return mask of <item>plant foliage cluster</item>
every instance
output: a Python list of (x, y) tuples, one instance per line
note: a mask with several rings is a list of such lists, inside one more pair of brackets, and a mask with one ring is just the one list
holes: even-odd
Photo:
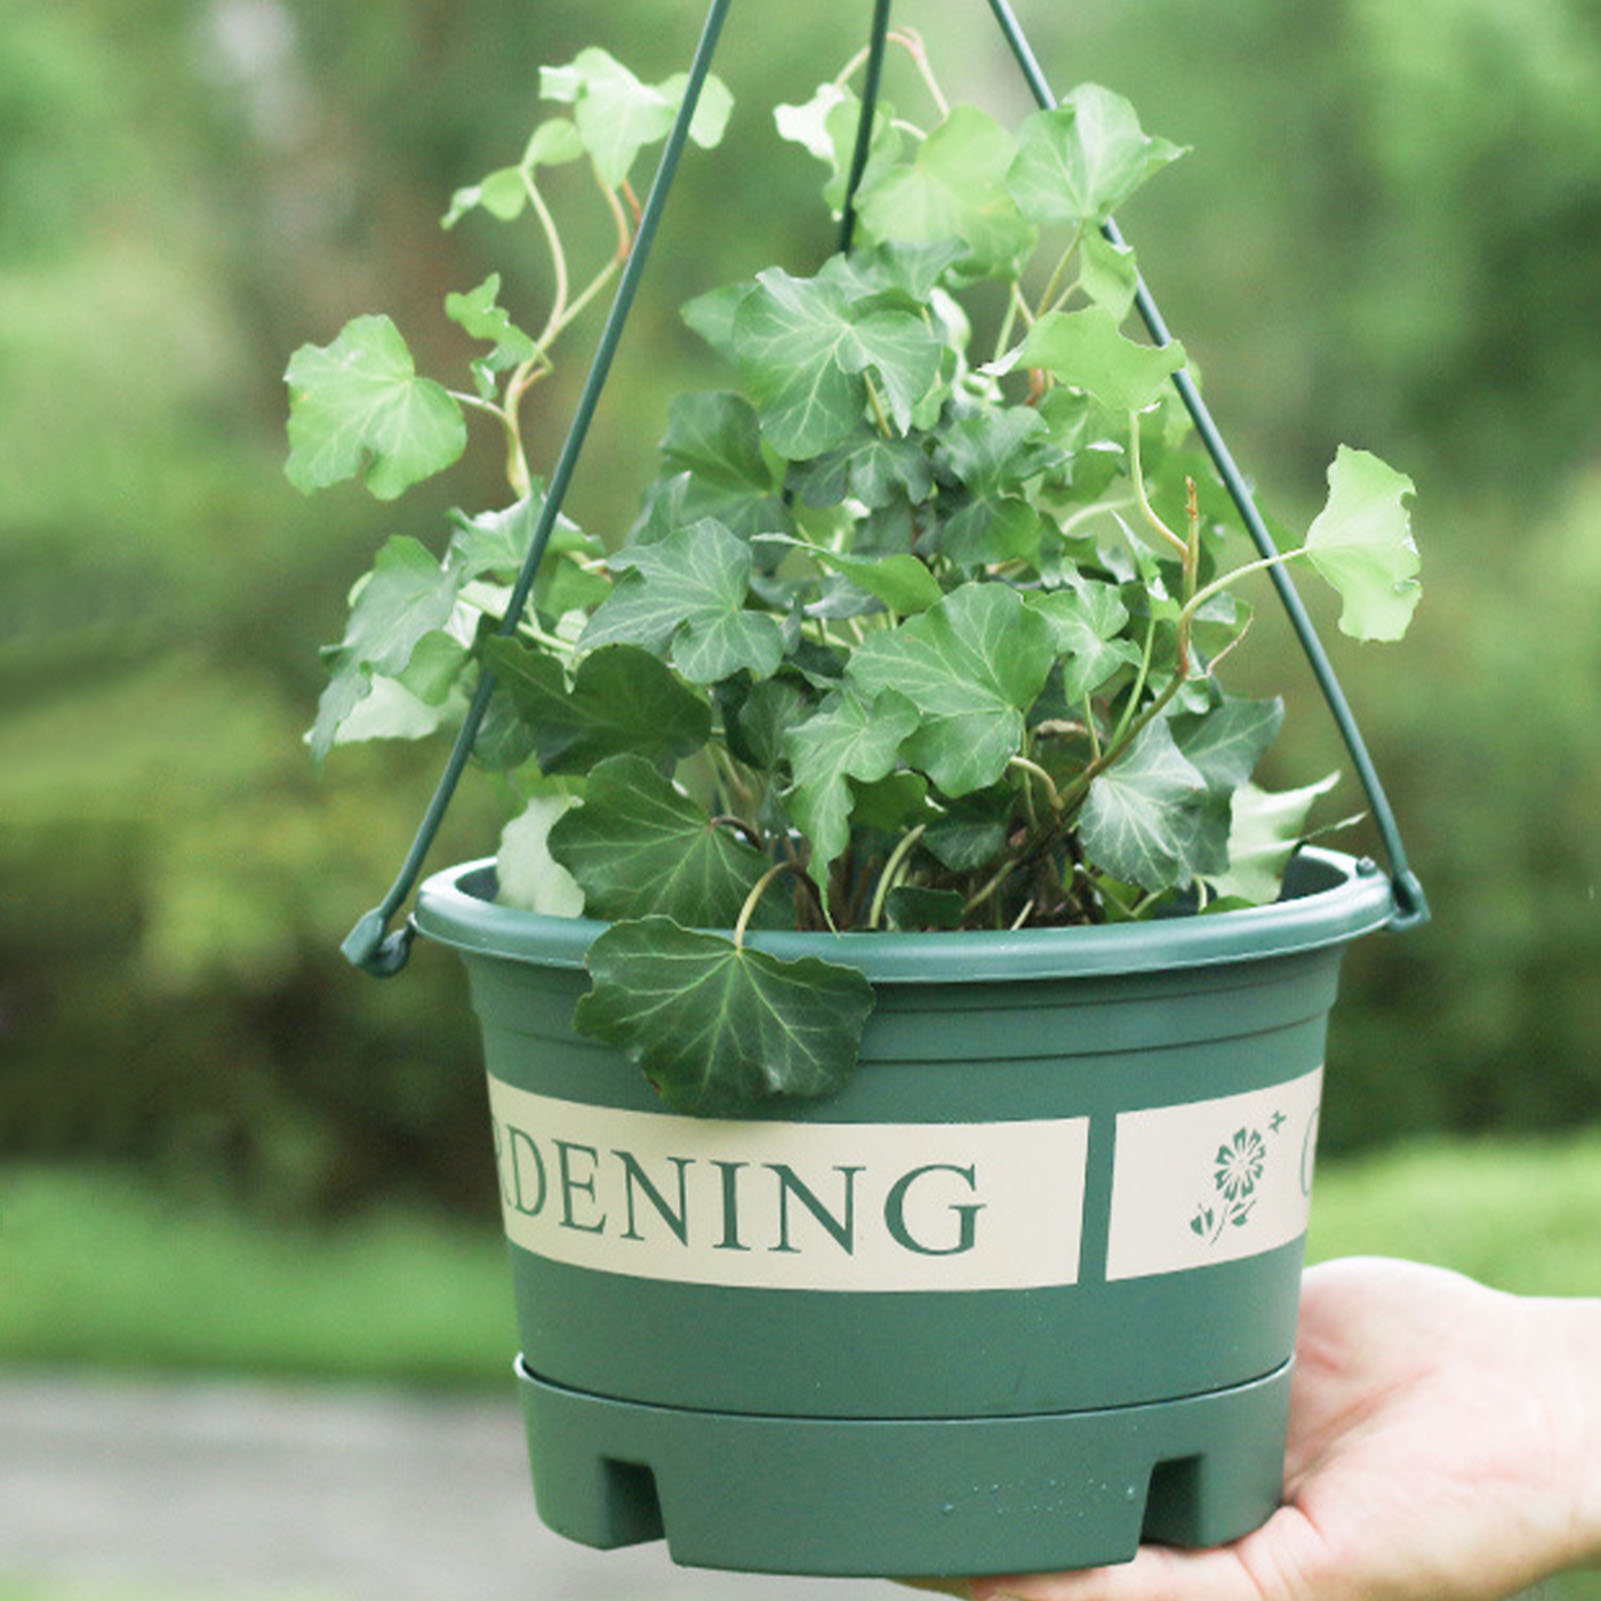
[[(729, 387), (673, 400), (657, 475), (627, 536), (606, 542), (561, 519), (527, 608), (501, 624), (544, 502), (521, 435), (523, 397), (553, 369), (552, 348), (627, 258), (638, 213), (630, 172), (675, 117), (683, 81), (648, 85), (597, 48), (541, 75), (542, 96), (560, 108), (536, 127), (520, 161), (455, 194), (445, 225), (473, 210), (534, 223), (550, 255), (554, 293), (534, 333), (502, 307), (499, 273), (445, 305), (478, 352), (458, 390), (419, 374), (406, 338), (387, 316), (363, 316), (291, 359), (290, 478), (306, 491), (358, 476), (388, 501), (462, 456), (473, 416), (499, 430), (511, 503), (455, 520), (443, 559), (411, 537), (391, 537), (355, 593), (310, 740), (318, 758), (343, 741), (450, 730), (484, 672), (496, 683), (473, 753), (520, 809), (501, 851), (502, 894), (536, 910), (604, 919), (576, 1026), (630, 1051), (673, 1105), (722, 1113), (777, 1095), (828, 1094), (848, 1073), (873, 996), (854, 967), (762, 951), (759, 930), (1016, 929), (1225, 910), (1270, 900), (1320, 786), (1269, 796), (1250, 777), (1283, 720), (1280, 702), (1231, 696), (1217, 672), (1251, 622), (1235, 587), (1246, 574), (1284, 562), (1310, 566), (1339, 592), (1342, 629), (1360, 639), (1398, 639), (1419, 597), (1405, 478), (1368, 453), (1340, 449), (1323, 512), (1273, 558), (1227, 562), (1228, 507), (1171, 382), (1186, 353), (1127, 337), (1138, 268), (1101, 225), (1180, 150), (1146, 132), (1126, 100), (1091, 83), (1010, 131), (981, 110), (947, 101), (916, 36), (902, 33), (933, 106), (925, 127), (878, 108), (850, 246), (807, 277), (776, 266), (690, 302), (685, 320), (726, 361)], [(846, 71), (804, 104), (777, 108), (778, 131), (824, 164), (826, 204), (839, 214), (861, 109)], [(616, 250), (581, 283), (542, 185), (548, 167), (585, 163), (616, 226)], [(732, 102), (713, 79), (691, 129), (697, 144), (717, 144)]]

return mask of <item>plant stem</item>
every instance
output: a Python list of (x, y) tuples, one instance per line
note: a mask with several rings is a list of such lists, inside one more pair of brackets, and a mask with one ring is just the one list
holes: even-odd
[(964, 903), (963, 913), (964, 923), (968, 916), (998, 891), (1006, 881), (1023, 863), (1022, 858), (1013, 857), (1004, 862), (984, 885)]
[(785, 872), (798, 871), (797, 865), (788, 859), (777, 863), (766, 871), (753, 887), (742, 907), (732, 935), (732, 942), (736, 949), (742, 949), (749, 922), (761, 897), (776, 878)]
[(765, 843), (762, 837), (754, 827), (739, 816), (727, 812), (711, 817), (712, 826), (724, 826), (738, 832), (756, 850), (765, 850)]
[(1043, 782), (1053, 811), (1059, 814), (1061, 809), (1061, 797), (1053, 778), (1047, 770), (1029, 758), (1021, 755), (1011, 757), (1008, 765), (1019, 769)]
[(543, 352), (561, 325), (566, 309), (569, 291), (569, 272), (562, 240), (554, 219), (528, 168), (524, 166), (520, 171), (529, 201), (539, 221), (551, 255), (554, 277), (552, 303), (545, 329), (536, 342), (538, 349)]
[(1191, 617), (1210, 600), (1230, 588), (1242, 578), (1303, 558), (1307, 553), (1304, 546), (1292, 551), (1253, 561), (1235, 569), (1210, 583), (1193, 596), (1185, 605), (1183, 616)]
[(1130, 437), (1130, 471), (1137, 504), (1150, 527), (1183, 557), (1188, 554), (1188, 545), (1163, 522), (1150, 503), (1142, 467), (1139, 413), (1130, 411), (1129, 415)]
[(1081, 222), (1077, 227), (1068, 245), (1059, 258), (1040, 298), (1039, 316), (1056, 309), (1072, 292), (1076, 284), (1069, 284), (1064, 290), (1061, 286), (1069, 264), (1078, 248), (1083, 236), (1084, 226)]
[[(890, 31), (886, 36), (888, 40), (904, 49), (914, 62), (942, 120), (949, 112), (949, 103), (933, 73), (921, 35), (907, 27)], [(853, 54), (833, 80), (835, 87), (843, 88), (848, 81), (866, 62), (870, 53), (869, 49), (864, 48)]]
[(895, 434), (879, 393), (870, 375), (864, 372), (863, 376), (866, 386), (868, 397), (881, 434), (886, 439), (893, 439)]
[(882, 870), (868, 914), (866, 926), (870, 930), (878, 927), (888, 893), (905, 861), (924, 833), (926, 825), (919, 824), (900, 840)]

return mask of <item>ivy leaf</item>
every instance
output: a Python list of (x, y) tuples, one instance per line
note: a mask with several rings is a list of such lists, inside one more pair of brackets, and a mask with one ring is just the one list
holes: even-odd
[(1318, 571), (1340, 594), (1344, 603), (1338, 626), (1350, 636), (1364, 640), (1393, 641), (1402, 637), (1421, 596), (1420, 561), (1403, 498), (1415, 492), (1413, 482), (1372, 454), (1342, 446), (1328, 472), (1329, 498), (1309, 530), (1305, 550)]
[(927, 610), (942, 600), (943, 592), (938, 580), (921, 559), (903, 552), (880, 557), (851, 555), (833, 551), (788, 536), (767, 535), (760, 542), (780, 544), (803, 551), (821, 565), (838, 572), (859, 588), (883, 603), (888, 610), (899, 616), (913, 615)]
[(730, 716), (730, 707), (725, 703), (725, 717), (730, 747), (736, 757), (750, 765), (769, 770), (776, 768), (783, 758), (785, 734), (810, 715), (814, 702), (803, 686), (785, 677), (766, 679), (754, 684)]
[(1091, 228), (1097, 227), (1155, 171), (1185, 153), (1182, 148), (1144, 133), (1132, 104), (1114, 92), (1096, 84), (1079, 85), (1056, 108), (1031, 115), (1020, 130), (1017, 155), (1007, 176), (1007, 187), (1023, 214), (1036, 224), (1065, 223)]
[(1168, 725), (1183, 756), (1200, 772), (1207, 785), (1207, 797), (1196, 813), (1190, 867), (1198, 877), (1224, 872), (1228, 866), (1232, 800), (1238, 789), (1248, 781), (1260, 758), (1276, 737), (1283, 721), (1283, 702), (1228, 697), (1200, 711), (1172, 716)]
[[(688, 78), (680, 76), (654, 87), (647, 86), (606, 50), (590, 46), (565, 67), (541, 69), (541, 97), (574, 105), (574, 122), (603, 182), (612, 189), (621, 186), (641, 149), (666, 137), (673, 123)], [(708, 77), (689, 132), (702, 147), (714, 146), (722, 136), (733, 101), (725, 86), (716, 77)]]
[(948, 796), (957, 797), (995, 782), (1020, 749), (1024, 732), (1023, 712), (1042, 689), (1054, 660), (1054, 633), (1047, 620), (1025, 607), (1017, 591), (1004, 584), (971, 582), (949, 593), (938, 605), (889, 632), (871, 634), (855, 652), (848, 668), (849, 677), (868, 698), (893, 689), (910, 698), (922, 715), (921, 727), (904, 743), (903, 754)]
[(608, 756), (632, 752), (665, 769), (702, 747), (711, 732), (708, 703), (680, 683), (665, 664), (648, 652), (623, 643), (593, 652), (580, 662), (569, 688), (562, 663), (518, 639), (495, 636), (484, 642), (483, 653), (525, 723), (534, 730), (538, 764), (545, 774), (584, 773)]
[(926, 498), (932, 485), (932, 468), (924, 449), (912, 438), (885, 438), (878, 430), (861, 427), (842, 444), (812, 460), (793, 464), (789, 482), (809, 506), (821, 509), (837, 504), (849, 495), (871, 508), (882, 508), (901, 500), (915, 504)]
[(848, 778), (870, 783), (884, 778), (898, 765), (900, 744), (919, 726), (917, 706), (893, 689), (885, 689), (870, 701), (849, 690), (830, 697), (816, 714), (787, 733), (784, 744), (797, 780), (783, 802), (792, 819), (813, 844), (809, 874), (826, 896), (830, 867), (849, 844), (852, 801)]
[[(462, 584), (488, 575), (503, 583), (512, 583), (522, 567), (546, 502), (543, 485), (536, 481), (529, 494), (509, 507), (479, 514), (470, 518), (458, 511), (450, 515), (455, 526), (445, 560)], [(547, 549), (552, 553), (565, 552), (597, 553), (598, 544), (563, 515), (558, 515)]]
[(1006, 786), (998, 785), (946, 804), (940, 819), (929, 824), (922, 841), (923, 847), (943, 865), (955, 872), (973, 872), (996, 859), (1005, 846), (1015, 800), (1015, 794)]
[(497, 903), (549, 916), (577, 917), (584, 914), (586, 900), (581, 887), (549, 852), (549, 836), (553, 825), (578, 802), (571, 796), (553, 794), (533, 797), (520, 815), (505, 825), (496, 858)]
[(1308, 786), (1281, 792), (1269, 792), (1247, 782), (1233, 795), (1228, 870), (1208, 876), (1207, 882), (1219, 898), (1238, 898), (1259, 906), (1278, 898), (1286, 865), (1305, 836), (1308, 816), (1316, 800), (1336, 786), (1340, 775), (1336, 772)]
[(1087, 234), (1080, 242), (1082, 286), (1090, 299), (1107, 310), (1119, 325), (1129, 315), (1138, 291), (1139, 273), (1133, 249), (1125, 244), (1115, 246), (1097, 231)]
[(1141, 650), (1122, 634), (1130, 619), (1117, 586), (1073, 575), (1066, 588), (1026, 597), (1026, 603), (1049, 622), (1054, 631), (1056, 652), (1063, 657), (1062, 696), (1069, 707), (1077, 707), (1125, 666), (1138, 666), (1142, 658)]
[(379, 500), (395, 499), (409, 487), (453, 464), (465, 450), (467, 433), (460, 406), (441, 385), (417, 375), (411, 352), (395, 324), (386, 316), (363, 316), (349, 321), (329, 346), (302, 345), (293, 355), (284, 374), (290, 391), (289, 439), (291, 448), (286, 470), (292, 484), (307, 493), (365, 472), (366, 487)]
[[(843, 207), (845, 188), (854, 153), (861, 108), (857, 96), (837, 84), (821, 84), (811, 100), (802, 105), (778, 105), (773, 113), (780, 138), (801, 145), (831, 170), (823, 190), (824, 201), (837, 215)], [(890, 107), (881, 101), (875, 110), (869, 142), (869, 154), (862, 181), (864, 189), (897, 160), (903, 143)]]
[[(456, 189), (440, 224), (448, 231), (468, 212), (480, 208), (488, 212), (499, 221), (510, 222), (519, 217), (527, 204), (528, 194), (523, 169), (515, 165), (495, 170), (475, 184)], [(580, 143), (579, 154), (583, 153)]]
[(796, 278), (772, 268), (760, 275), (756, 287), (739, 303), (733, 319), (733, 344), (747, 389), (758, 410), (765, 435), (783, 455), (796, 460), (808, 459), (842, 442), (853, 429), (866, 403), (866, 386), (858, 368), (848, 372), (839, 359), (851, 336), (844, 293), (829, 284)]
[(934, 384), (940, 372), (943, 348), (920, 317), (904, 311), (885, 309), (852, 321), (852, 339), (843, 347), (840, 358), (847, 371), (875, 371), (881, 380), (880, 389), (896, 428), (903, 434), (911, 427), (914, 409)]
[(712, 820), (706, 810), (672, 784), (649, 760), (623, 753), (596, 764), (587, 778), (582, 804), (562, 816), (549, 831), (550, 853), (580, 884), (589, 915), (614, 920), (658, 913), (687, 926), (721, 928), (734, 925), (749, 895), (772, 864), (767, 857)]
[(502, 278), (494, 272), (476, 289), (466, 294), (454, 293), (447, 295), (445, 306), (447, 316), (464, 329), (471, 338), (491, 343), (495, 347), (489, 355), (471, 365), (481, 398), (488, 398), (495, 392), (495, 375), (532, 357), (535, 351), (534, 340), (511, 321), (509, 313), (497, 304)]
[(742, 538), (787, 526), (788, 518), (777, 495), (776, 473), (764, 451), (756, 414), (744, 397), (726, 392), (680, 394), (674, 398), (661, 448), (667, 467), (688, 476), (676, 513), (688, 522), (711, 516)]
[(1016, 559), (1033, 559), (1038, 553), (1042, 524), (1036, 509), (1019, 493), (1024, 478), (1037, 468), (1031, 445), (1047, 431), (1035, 408), (1019, 406), (984, 410), (944, 427), (936, 457), (940, 466), (962, 483), (966, 494), (958, 509), (949, 514), (940, 532), (940, 552), (959, 565), (976, 566)]
[(1212, 790), (1231, 793), (1247, 782), (1264, 752), (1273, 743), (1283, 723), (1284, 709), (1281, 699), (1259, 701), (1229, 696), (1208, 712), (1175, 717), (1170, 720), (1174, 739), (1184, 756), (1198, 770)]
[(734, 343), (734, 323), (738, 307), (752, 291), (754, 284), (746, 282), (723, 286), (695, 297), (681, 307), (680, 316), (687, 326), (696, 333), (718, 354), (730, 362), (738, 364)]
[(566, 164), (584, 157), (585, 146), (576, 126), (567, 118), (553, 118), (539, 124), (531, 137), (520, 164), (495, 170), (478, 183), (456, 190), (440, 225), (446, 229), (452, 228), (468, 211), (482, 207), (498, 220), (509, 222), (521, 215), (528, 203), (528, 176), (539, 167)]
[(458, 593), (458, 581), (420, 542), (408, 536), (391, 536), (380, 550), (371, 570), (354, 594), (341, 644), (324, 654), (331, 678), (319, 701), (318, 715), (307, 740), (315, 762), (322, 763), (344, 724), (371, 691), (375, 677), (396, 678), (406, 669), (419, 642), (451, 620)]
[(1195, 876), (1192, 858), (1201, 810), (1207, 797), (1206, 779), (1181, 753), (1166, 722), (1159, 717), (1149, 724), (1121, 759), (1093, 780), (1080, 815), (1080, 833), (1086, 853), (1096, 866), (1117, 879), (1155, 893), (1189, 882)]
[(659, 652), (671, 647), (673, 662), (684, 677), (694, 683), (715, 683), (745, 668), (761, 679), (773, 674), (784, 654), (783, 632), (775, 616), (745, 608), (753, 563), (751, 548), (712, 519), (706, 519), (650, 544), (628, 546), (611, 558), (611, 566), (624, 569), (610, 596), (596, 609), (580, 640), (580, 649), (589, 650), (615, 642), (635, 643)]
[(855, 309), (840, 287), (822, 278), (800, 279), (770, 268), (739, 304), (734, 316), (733, 345), (748, 391), (760, 415), (763, 434), (790, 460), (806, 460), (843, 443), (859, 422), (866, 400), (866, 372), (876, 371), (899, 427), (909, 427), (911, 409), (937, 377), (942, 346), (924, 321), (907, 311), (873, 308), (871, 298)]
[(1073, 312), (1049, 312), (1035, 323), (1016, 358), (1017, 365), (1046, 370), (1065, 383), (1087, 392), (1109, 409), (1119, 413), (1144, 410), (1162, 397), (1173, 374), (1186, 364), (1185, 350), (1176, 341), (1160, 348), (1139, 344), (1124, 337), (1111, 313), (1098, 304)]
[(987, 114), (971, 106), (959, 105), (922, 141), (912, 164), (891, 166), (872, 185), (864, 182), (860, 196), (861, 219), (878, 239), (910, 243), (932, 243), (955, 237), (968, 246), (963, 271), (974, 278), (1012, 275), (1033, 247), (1036, 232), (1019, 211), (1004, 181), (1018, 149), (1011, 135)]
[(855, 1067), (862, 1031), (875, 1001), (872, 987), (857, 970), (808, 958), (789, 962), (712, 935), (685, 930), (662, 916), (617, 925), (593, 942), (586, 961), (595, 986), (578, 1004), (573, 1022), (578, 1032), (625, 1049), (674, 1109), (705, 1115), (735, 1115), (762, 1107), (776, 1097), (819, 1097), (840, 1089)]

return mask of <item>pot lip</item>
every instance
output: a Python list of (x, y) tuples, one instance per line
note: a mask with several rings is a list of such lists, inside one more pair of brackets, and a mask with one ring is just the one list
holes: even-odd
[[(1001, 982), (1106, 976), (1198, 967), (1276, 957), (1338, 946), (1388, 925), (1397, 913), (1390, 881), (1372, 860), (1306, 846), (1293, 859), (1289, 876), (1303, 886), (1275, 903), (1207, 916), (1175, 917), (1140, 923), (1087, 927), (935, 932), (750, 932), (746, 943), (783, 958), (813, 957), (856, 967), (870, 980), (900, 983)], [(420, 886), (412, 922), (422, 935), (463, 952), (558, 968), (581, 969), (590, 943), (611, 925), (601, 920), (547, 916), (493, 903), (494, 861), (484, 858), (437, 871)]]

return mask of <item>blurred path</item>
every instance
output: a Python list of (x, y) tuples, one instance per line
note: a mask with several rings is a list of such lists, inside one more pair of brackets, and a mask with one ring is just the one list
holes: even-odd
[(787, 1601), (883, 1601), (897, 1593), (876, 1582), (748, 1577), (674, 1567), (659, 1544), (602, 1554), (545, 1532), (534, 1515), (515, 1397), (467, 1400), (297, 1385), (75, 1381), (0, 1377), (0, 1584), (26, 1578), (75, 1586), (125, 1586), (180, 1601), (283, 1595), (299, 1601)]

